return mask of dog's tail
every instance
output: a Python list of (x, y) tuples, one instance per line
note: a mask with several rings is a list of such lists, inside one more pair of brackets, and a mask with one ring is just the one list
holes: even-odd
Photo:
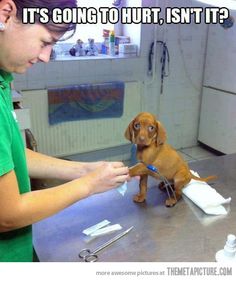
[(198, 177), (194, 175), (191, 173), (191, 178), (195, 180), (206, 182), (217, 179), (217, 176), (216, 175), (210, 176), (209, 176), (205, 178)]

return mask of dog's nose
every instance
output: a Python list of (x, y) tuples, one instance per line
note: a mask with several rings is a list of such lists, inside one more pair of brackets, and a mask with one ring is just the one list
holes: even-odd
[(145, 136), (139, 136), (139, 141), (143, 143), (144, 141), (145, 143)]

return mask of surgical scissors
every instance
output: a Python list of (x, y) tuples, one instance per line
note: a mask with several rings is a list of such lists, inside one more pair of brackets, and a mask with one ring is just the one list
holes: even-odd
[(93, 251), (87, 248), (81, 250), (78, 256), (86, 262), (95, 262), (98, 260), (98, 256), (97, 253), (99, 252), (110, 245), (130, 232), (133, 228), (133, 226), (132, 226), (125, 231), (119, 234), (102, 245), (97, 248)]

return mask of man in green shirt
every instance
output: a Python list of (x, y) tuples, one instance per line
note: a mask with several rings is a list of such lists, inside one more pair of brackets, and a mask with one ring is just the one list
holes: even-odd
[[(22, 18), (23, 8), (48, 8), (50, 12), (55, 8), (76, 7), (76, 0), (57, 0), (53, 1), (43, 0), (0, 0), (0, 261), (32, 261), (32, 240), (31, 225), (36, 222), (48, 217), (78, 201), (93, 194), (107, 191), (118, 186), (129, 179), (128, 167), (124, 167), (123, 162), (97, 162), (87, 163), (68, 161), (58, 159), (40, 154), (24, 148), (11, 102), (10, 83), (12, 79), (11, 72), (23, 73), (36, 62), (48, 62), (53, 44), (63, 36), (64, 32), (75, 29), (73, 24), (55, 24), (50, 21), (46, 25), (42, 25), (37, 18), (35, 24), (22, 24)], [(68, 183), (51, 188), (35, 191), (30, 191), (29, 176), (33, 178), (54, 178), (66, 180)]]

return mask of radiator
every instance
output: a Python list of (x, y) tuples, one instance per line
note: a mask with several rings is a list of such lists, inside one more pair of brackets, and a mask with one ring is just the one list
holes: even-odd
[(76, 154), (90, 152), (119, 146), (129, 143), (124, 137), (124, 132), (128, 125), (135, 115), (141, 111), (142, 94), (141, 83), (135, 81), (125, 83), (125, 93), (123, 114), (121, 118), (116, 118), (100, 119), (66, 122), (56, 125), (50, 126), (48, 120), (48, 107), (47, 90), (32, 90), (22, 91), (23, 99), (23, 106), (30, 108), (31, 130), (37, 142), (38, 151), (50, 155), (60, 157)]

